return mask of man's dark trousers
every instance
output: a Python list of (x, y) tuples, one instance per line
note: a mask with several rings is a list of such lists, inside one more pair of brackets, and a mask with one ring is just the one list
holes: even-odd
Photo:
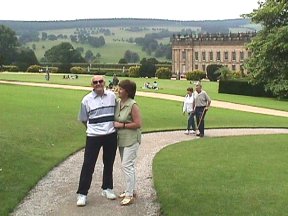
[(79, 194), (87, 195), (90, 187), (95, 166), (101, 147), (103, 147), (103, 163), (104, 165), (103, 172), (102, 189), (113, 189), (113, 168), (117, 147), (117, 133), (112, 133), (112, 134), (100, 136), (90, 137), (86, 136), (86, 144), (84, 156), (84, 160), (80, 176), (79, 186), (77, 192)]

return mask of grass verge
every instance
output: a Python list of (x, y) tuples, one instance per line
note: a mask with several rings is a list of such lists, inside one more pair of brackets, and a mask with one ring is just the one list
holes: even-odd
[(158, 153), (155, 158), (153, 164), (153, 172), (154, 182), (162, 209), (163, 215), (179, 215), (183, 216), (204, 215), (240, 216), (245, 215), (261, 216), (286, 215), (288, 208), (287, 204), (288, 200), (288, 185), (287, 181), (288, 175), (287, 169), (288, 155), (288, 144), (287, 146), (288, 135), (255, 135), (255, 136), (215, 138), (200, 139), (193, 141), (184, 142), (167, 147)]

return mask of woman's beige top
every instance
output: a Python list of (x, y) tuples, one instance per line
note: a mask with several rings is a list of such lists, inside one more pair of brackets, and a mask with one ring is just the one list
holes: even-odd
[[(135, 129), (121, 128), (119, 128), (117, 134), (118, 132), (118, 145), (121, 147), (125, 147), (130, 146), (137, 143), (141, 144), (141, 132), (140, 128)], [(132, 108), (134, 104), (136, 104), (135, 100), (129, 98), (121, 107), (121, 99), (118, 99), (117, 102), (115, 113), (115, 121), (122, 122), (127, 124), (131, 122), (132, 122)]]

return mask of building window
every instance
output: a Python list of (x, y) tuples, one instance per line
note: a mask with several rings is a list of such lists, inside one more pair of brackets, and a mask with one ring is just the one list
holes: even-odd
[(232, 70), (235, 71), (236, 69), (236, 65), (234, 63), (232, 66)]
[(240, 51), (240, 61), (243, 61), (244, 59), (244, 52), (242, 51)]
[(236, 52), (234, 50), (232, 53), (232, 61), (236, 61)]
[(209, 60), (212, 61), (213, 61), (213, 52), (211, 50), (209, 53)]
[(206, 65), (202, 65), (202, 71), (204, 71), (205, 73), (206, 69)]
[(204, 50), (202, 53), (202, 61), (206, 61), (206, 52)]
[(182, 59), (185, 60), (186, 60), (186, 52), (184, 51), (182, 51)]
[(216, 60), (219, 61), (221, 60), (221, 54), (219, 50), (217, 53)]
[(227, 61), (228, 61), (229, 57), (228, 55), (228, 51), (225, 51), (224, 54), (224, 60)]
[(198, 53), (199, 52), (195, 52), (195, 59), (197, 62), (199, 58)]
[(195, 70), (198, 70), (198, 64), (195, 64)]

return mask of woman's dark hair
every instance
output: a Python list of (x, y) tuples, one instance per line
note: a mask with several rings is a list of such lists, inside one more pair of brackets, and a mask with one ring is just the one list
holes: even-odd
[(126, 91), (128, 95), (128, 97), (134, 99), (136, 92), (136, 83), (133, 81), (127, 79), (125, 80), (121, 80), (119, 84), (118, 85)]
[(188, 91), (193, 92), (193, 88), (192, 87), (188, 87), (187, 90)]

